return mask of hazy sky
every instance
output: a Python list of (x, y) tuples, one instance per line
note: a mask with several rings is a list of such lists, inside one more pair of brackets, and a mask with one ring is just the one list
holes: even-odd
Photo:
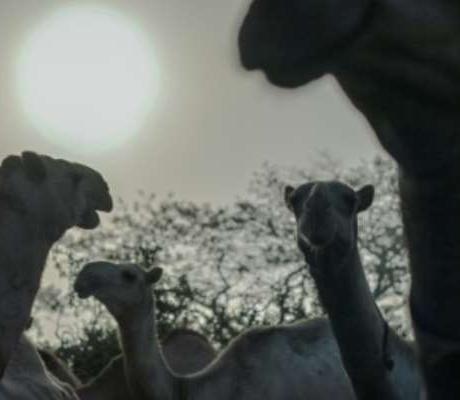
[(308, 167), (318, 150), (326, 150), (336, 157), (348, 163), (375, 153), (378, 149), (366, 123), (348, 102), (333, 79), (328, 77), (308, 87), (293, 91), (280, 90), (269, 86), (260, 73), (246, 73), (239, 68), (236, 43), (237, 28), (249, 1), (229, 0), (142, 0), (94, 2), (80, 1), (72, 4), (94, 4), (114, 9), (125, 14), (147, 34), (155, 51), (160, 77), (159, 93), (154, 106), (142, 128), (123, 148), (100, 154), (80, 154), (76, 148), (72, 153), (41, 138), (29, 121), (17, 97), (15, 82), (18, 54), (31, 31), (59, 6), (70, 3), (62, 0), (1, 0), (0, 5), (0, 118), (0, 157), (27, 149), (87, 163), (103, 172), (116, 195), (128, 197), (138, 189), (164, 194), (172, 190), (184, 198), (205, 201), (226, 201), (245, 189), (252, 172), (261, 166), (264, 161)]

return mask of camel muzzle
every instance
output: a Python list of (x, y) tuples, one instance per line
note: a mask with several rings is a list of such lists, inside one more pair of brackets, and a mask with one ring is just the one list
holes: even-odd
[(85, 299), (89, 298), (92, 294), (94, 290), (91, 285), (86, 282), (82, 280), (77, 280), (74, 286), (74, 289), (80, 299)]
[(106, 283), (106, 279), (104, 273), (114, 268), (118, 269), (118, 266), (110, 262), (104, 261), (94, 261), (86, 264), (83, 268), (78, 275), (74, 284), (74, 289), (77, 294), (80, 298), (87, 298), (93, 295)]
[(74, 289), (80, 299), (85, 299), (93, 295), (104, 283), (102, 278), (97, 272), (91, 264), (87, 264), (80, 273), (77, 278), (74, 284)]
[(109, 191), (108, 187), (105, 183), (105, 187), (101, 189), (99, 195), (97, 198), (95, 202), (95, 209), (99, 211), (108, 212), (112, 211), (113, 207), (113, 201)]

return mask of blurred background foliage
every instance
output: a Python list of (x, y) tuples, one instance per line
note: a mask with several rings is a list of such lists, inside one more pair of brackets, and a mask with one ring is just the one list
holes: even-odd
[(33, 335), (42, 346), (51, 347), (70, 364), (83, 381), (94, 375), (119, 351), (114, 323), (106, 310), (95, 301), (80, 301), (71, 290), (74, 278), (85, 262), (100, 259), (119, 261), (135, 261), (147, 268), (157, 265), (164, 268), (163, 278), (156, 288), (160, 333), (164, 334), (173, 328), (189, 327), (205, 335), (219, 349), (241, 332), (253, 326), (289, 323), (296, 320), (323, 315), (308, 271), (296, 246), (294, 219), (283, 204), (283, 189), (286, 184), (297, 184), (320, 179), (335, 179), (347, 182), (355, 188), (370, 183), (376, 185), (376, 196), (373, 207), (360, 217), (360, 247), (364, 265), (375, 297), (392, 327), (405, 337), (410, 335), (409, 319), (406, 312), (405, 297), (409, 283), (397, 192), (397, 172), (391, 160), (379, 157), (346, 169), (325, 154), (314, 169), (308, 171), (265, 164), (253, 177), (245, 195), (224, 206), (214, 206), (176, 199), (173, 195), (161, 200), (152, 194), (140, 193), (136, 201), (129, 203), (119, 200), (116, 209), (100, 228), (91, 232), (70, 231), (55, 247), (49, 259), (49, 268), (56, 273), (52, 283), (42, 289), (36, 303)]

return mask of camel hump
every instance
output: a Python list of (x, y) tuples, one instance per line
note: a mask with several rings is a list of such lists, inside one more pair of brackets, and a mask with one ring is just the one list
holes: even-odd
[(171, 369), (178, 374), (188, 374), (200, 371), (212, 362), (216, 356), (216, 351), (205, 336), (193, 330), (184, 328), (175, 329), (168, 333), (163, 340), (163, 353)]

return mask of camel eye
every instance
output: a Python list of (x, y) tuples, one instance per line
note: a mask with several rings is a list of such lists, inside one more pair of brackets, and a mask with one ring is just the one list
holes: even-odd
[(128, 270), (124, 270), (122, 273), (123, 282), (124, 281), (130, 283), (131, 283), (135, 282), (137, 278), (136, 274), (132, 271)]

